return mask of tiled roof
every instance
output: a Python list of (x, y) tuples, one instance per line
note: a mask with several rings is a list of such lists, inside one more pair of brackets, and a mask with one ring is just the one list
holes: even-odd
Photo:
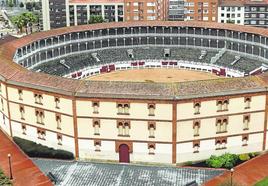
[(67, 28), (62, 28), (45, 32), (36, 33), (8, 43), (4, 44), (0, 47), (0, 64), (0, 77), (7, 79), (9, 83), (49, 91), (58, 92), (63, 94), (74, 95), (84, 97), (95, 97), (145, 99), (178, 99), (205, 96), (222, 95), (226, 94), (256, 91), (264, 91), (268, 83), (267, 75), (263, 75), (259, 77), (232, 78), (189, 82), (173, 83), (148, 83), (126, 82), (108, 82), (82, 81), (64, 78), (41, 73), (32, 72), (12, 62), (15, 50), (18, 47), (24, 46), (33, 41), (41, 38), (45, 38), (65, 33), (74, 32), (104, 28), (124, 27), (133, 26), (186, 26), (210, 28), (216, 28), (220, 29), (224, 28), (244, 32), (250, 32), (268, 36), (268, 30), (260, 28), (247, 27), (230, 24), (225, 24), (201, 22), (168, 22), (154, 21), (152, 22), (137, 22), (115, 23), (108, 23), (91, 25), (87, 25)]
[(244, 0), (221, 0), (219, 4), (220, 7), (230, 6), (233, 7), (240, 7), (244, 6)]
[(120, 164), (84, 162), (76, 161), (76, 162), (56, 160), (40, 159), (33, 159), (36, 165), (46, 174), (50, 172), (56, 177), (57, 181), (56, 185), (73, 186), (73, 185), (82, 186), (90, 186), (94, 185), (109, 186), (139, 186), (143, 185), (152, 186), (174, 186), (185, 185), (188, 183), (195, 181), (199, 185), (214, 177), (222, 174), (223, 170), (196, 168), (194, 168), (155, 166), (127, 165)]

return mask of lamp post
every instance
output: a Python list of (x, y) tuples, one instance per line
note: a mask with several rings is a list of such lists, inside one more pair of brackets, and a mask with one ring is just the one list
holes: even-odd
[(234, 169), (232, 168), (230, 169), (231, 177), (231, 181), (230, 185), (233, 186), (233, 175)]
[(12, 170), (11, 163), (11, 154), (8, 154), (9, 167), (10, 175), (10, 180), (14, 179), (13, 178)]

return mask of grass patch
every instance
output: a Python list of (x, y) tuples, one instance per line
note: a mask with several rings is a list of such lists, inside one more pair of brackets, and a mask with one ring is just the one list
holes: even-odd
[(262, 180), (256, 183), (255, 186), (267, 186), (268, 184), (268, 177), (267, 177)]
[(63, 150), (57, 150), (34, 142), (17, 137), (13, 137), (14, 142), (30, 157), (49, 158), (56, 159), (60, 159), (73, 160), (74, 158), (74, 157), (73, 153)]
[(0, 169), (0, 186), (11, 186), (12, 184), (12, 183), (8, 177), (4, 175), (3, 171)]

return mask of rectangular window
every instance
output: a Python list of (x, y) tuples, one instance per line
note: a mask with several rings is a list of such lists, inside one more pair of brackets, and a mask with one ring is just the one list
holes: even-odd
[(130, 121), (118, 121), (117, 124), (118, 132), (118, 136), (129, 137), (130, 137), (129, 133), (130, 127)]
[(24, 124), (22, 124), (22, 134), (26, 135), (26, 125)]
[(155, 153), (155, 143), (149, 143), (148, 146), (149, 151), (149, 155), (154, 155)]
[(59, 109), (60, 107), (59, 106), (60, 102), (60, 98), (56, 97), (55, 100), (55, 108)]
[(228, 110), (228, 106), (229, 102), (228, 100), (221, 100), (217, 101), (217, 111), (227, 111)]
[(200, 141), (193, 141), (193, 149), (194, 149), (193, 153), (198, 153), (199, 151), (200, 145)]
[(152, 122), (148, 122), (149, 137), (150, 138), (155, 138), (156, 123), (151, 121)]
[(61, 123), (61, 115), (57, 114), (56, 113), (56, 117), (57, 129), (61, 130), (61, 126), (62, 128)]
[(1, 103), (2, 111), (4, 111), (4, 102), (2, 98), (1, 99)]
[(223, 133), (227, 132), (228, 119), (226, 118), (219, 118), (221, 119), (216, 119), (216, 133)]
[(243, 122), (243, 130), (248, 130), (249, 129), (250, 115), (244, 115)]
[(194, 135), (195, 137), (198, 136), (199, 136), (199, 135), (200, 121), (198, 120), (199, 121), (194, 121), (193, 124)]
[(228, 138), (219, 138), (215, 140), (216, 151), (217, 150), (226, 149), (227, 139)]
[(25, 111), (23, 106), (20, 106), (19, 110), (20, 108), (20, 112), (21, 118), (23, 120), (25, 120)]
[(100, 120), (98, 119), (93, 119), (94, 135), (100, 135), (100, 130), (99, 132), (100, 126)]
[(37, 134), (39, 139), (45, 140), (45, 136), (46, 136), (45, 130), (41, 129), (37, 129)]
[(44, 112), (39, 110), (36, 110), (36, 122), (39, 124), (44, 124)]
[(96, 114), (100, 113), (99, 112), (99, 102), (93, 102), (92, 105), (93, 109), (93, 113)]
[(194, 114), (197, 115), (195, 114), (200, 114), (201, 103), (197, 102), (199, 103), (194, 103)]
[(154, 116), (155, 114), (155, 104), (148, 104), (149, 116)]
[(250, 108), (251, 98), (250, 97), (246, 97), (245, 99), (244, 97), (245, 109), (249, 109)]
[(98, 152), (102, 151), (100, 150), (101, 146), (101, 141), (99, 140), (94, 140), (95, 151)]
[(43, 98), (41, 94), (34, 94), (35, 102), (37, 104), (42, 104), (42, 102)]
[(119, 103), (117, 104), (118, 114), (122, 114), (127, 115), (129, 114), (129, 109), (130, 107), (128, 103)]
[(19, 100), (23, 100), (22, 95), (23, 97), (23, 94), (22, 90), (18, 90)]
[(62, 145), (62, 135), (61, 134), (57, 134), (58, 145)]

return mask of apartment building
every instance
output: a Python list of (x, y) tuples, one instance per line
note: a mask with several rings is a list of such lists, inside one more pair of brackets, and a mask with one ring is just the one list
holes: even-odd
[(166, 20), (168, 12), (167, 10), (168, 4), (166, 0), (117, 0), (113, 1), (103, 0), (98, 1), (80, 0), (42, 0), (42, 22), (43, 30), (48, 30), (68, 26), (74, 26), (88, 24), (90, 17), (98, 15), (102, 17), (105, 22), (137, 21), (144, 20)]
[(226, 0), (224, 0), (219, 3), (218, 12), (218, 22), (221, 23), (232, 23), (242, 25), (244, 25), (244, 11), (245, 13), (244, 3), (241, 1), (231, 0), (233, 1)]
[(233, 1), (224, 0), (220, 1), (218, 9), (218, 22), (225, 23), (232, 23), (236, 24), (267, 28), (268, 26), (268, 1), (262, 0), (253, 0), (239, 1), (231, 0)]
[(266, 0), (247, 0), (244, 5), (245, 7), (245, 17), (244, 24), (246, 25), (260, 27), (268, 28), (268, 1)]
[(183, 21), (184, 19), (184, 0), (169, 0), (168, 13), (168, 20), (177, 21)]
[(218, 0), (185, 0), (185, 20), (205, 21), (213, 22), (217, 22), (217, 14)]

